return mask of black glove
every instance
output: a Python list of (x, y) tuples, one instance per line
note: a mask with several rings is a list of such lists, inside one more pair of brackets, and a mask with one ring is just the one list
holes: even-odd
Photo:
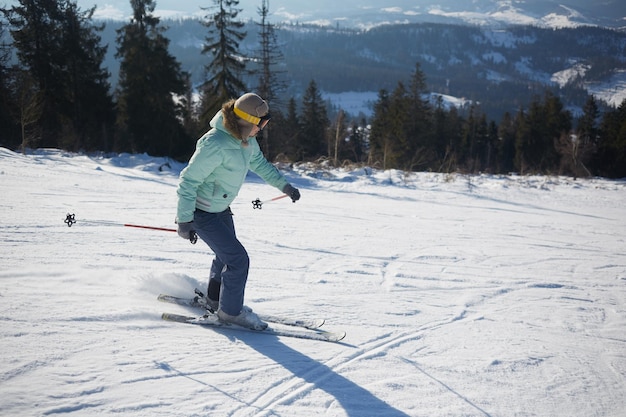
[(187, 240), (191, 240), (191, 243), (196, 243), (197, 237), (195, 230), (195, 225), (193, 221), (189, 222), (179, 223), (178, 224), (177, 232), (179, 236)]
[(300, 199), (300, 193), (298, 189), (294, 188), (291, 184), (287, 184), (283, 189), (282, 191), (291, 198), (294, 203), (298, 200)]

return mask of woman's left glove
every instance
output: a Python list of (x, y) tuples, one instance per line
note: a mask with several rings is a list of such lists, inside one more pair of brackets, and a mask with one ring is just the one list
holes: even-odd
[(283, 189), (282, 191), (291, 198), (294, 203), (298, 200), (300, 199), (300, 194), (299, 190), (294, 187), (290, 184), (287, 184)]

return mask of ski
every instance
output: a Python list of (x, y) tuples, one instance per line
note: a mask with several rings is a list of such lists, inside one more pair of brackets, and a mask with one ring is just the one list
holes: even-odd
[(239, 331), (259, 334), (279, 336), (330, 342), (339, 342), (346, 336), (346, 332), (333, 332), (317, 330), (310, 330), (288, 329), (277, 328), (270, 326), (264, 330), (258, 331), (220, 321), (216, 315), (209, 313), (203, 316), (198, 317), (167, 313), (162, 313), (162, 319), (167, 321), (219, 328)]
[[(257, 314), (262, 321), (294, 327), (300, 327), (312, 330), (319, 329), (325, 323), (325, 319), (292, 319), (273, 315)], [(184, 298), (165, 294), (161, 294), (157, 297), (159, 301), (207, 310), (206, 304), (202, 302), (203, 295), (201, 293), (192, 298)], [(196, 290), (197, 294), (200, 291)]]

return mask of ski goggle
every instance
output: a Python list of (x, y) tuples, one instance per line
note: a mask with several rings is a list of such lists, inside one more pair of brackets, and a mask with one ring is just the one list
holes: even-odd
[(257, 125), (257, 126), (261, 132), (266, 126), (271, 119), (271, 115), (269, 113), (262, 117), (261, 117), (259, 122)]

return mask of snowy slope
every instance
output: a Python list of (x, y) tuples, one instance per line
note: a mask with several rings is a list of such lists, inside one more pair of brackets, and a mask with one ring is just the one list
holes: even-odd
[[(554, 177), (469, 177), (423, 173), (406, 175), (398, 171), (321, 170), (303, 165), (285, 173), (303, 191), (297, 205), (282, 199), (253, 211), (250, 200), (275, 197), (276, 191), (251, 175), (233, 206), (239, 236), (250, 252), (252, 263), (246, 303), (262, 313), (326, 317), (328, 328), (348, 331), (344, 344), (334, 344), (198, 328), (159, 320), (161, 311), (188, 313), (188, 309), (156, 302), (158, 292), (188, 295), (196, 285), (204, 288), (211, 256), (203, 244), (192, 245), (170, 232), (148, 231), (113, 225), (121, 222), (173, 228), (177, 174), (182, 165), (143, 155), (85, 156), (44, 149), (23, 156), (0, 148), (0, 266), (0, 416), (74, 415), (79, 416), (486, 416), (619, 417), (626, 408), (626, 262), (625, 181), (574, 180)], [(75, 213), (79, 222), (69, 229), (63, 222), (66, 213)]]

